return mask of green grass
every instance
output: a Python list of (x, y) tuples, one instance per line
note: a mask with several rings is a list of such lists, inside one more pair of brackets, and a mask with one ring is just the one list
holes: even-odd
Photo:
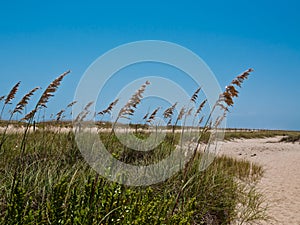
[(236, 138), (237, 139), (243, 138), (247, 139), (258, 138), (263, 138), (281, 136), (296, 135), (300, 135), (300, 132), (298, 131), (291, 131), (273, 130), (259, 130), (255, 131), (233, 131), (225, 132), (225, 140), (231, 140)]
[[(51, 117), (52, 121), (45, 121), (46, 112), (40, 113), (47, 108), (46, 103), (54, 96), (63, 79), (71, 71), (67, 71), (56, 78), (44, 89), (34, 108), (25, 115), (24, 112), (32, 95), (40, 88), (34, 88), (21, 98), (17, 104), (13, 104), (20, 82), (14, 85), (7, 95), (0, 97), (1, 106), (0, 119), (9, 118), (8, 120), (0, 120), (1, 131), (0, 136), (0, 224), (121, 224), (162, 224), (166, 225), (181, 224), (235, 224), (252, 223), (267, 219), (263, 196), (257, 191), (256, 185), (264, 173), (262, 167), (252, 163), (223, 156), (217, 157), (205, 170), (201, 170), (203, 161), (215, 156), (208, 153), (198, 152), (193, 149), (191, 160), (185, 164), (183, 169), (165, 181), (148, 186), (128, 186), (112, 182), (96, 173), (84, 159), (76, 144), (74, 134), (65, 128), (72, 128), (72, 121), (61, 121), (70, 116), (70, 109), (75, 102), (70, 103), (63, 109)], [(234, 98), (238, 96), (237, 90), (253, 70), (248, 70), (234, 78), (217, 100), (208, 115), (203, 115), (202, 109), (206, 103), (205, 99), (197, 99), (201, 88), (195, 91), (186, 107), (174, 111), (177, 103), (161, 112), (170, 130), (161, 143), (149, 152), (135, 151), (122, 144), (114, 133), (116, 125), (121, 125), (117, 119), (128, 116), (130, 128), (136, 131), (134, 135), (140, 139), (148, 138), (148, 134), (144, 131), (154, 120), (158, 109), (143, 117), (144, 124), (131, 124), (135, 110), (142, 101), (144, 91), (150, 82), (143, 84), (120, 110), (114, 123), (98, 123), (99, 128), (106, 128), (106, 131), (99, 134), (102, 141), (110, 153), (117, 159), (126, 163), (137, 165), (148, 165), (166, 158), (179, 144), (179, 133), (175, 132), (190, 115), (202, 135), (200, 140), (192, 140), (199, 145), (208, 141), (210, 125), (218, 127), (226, 116), (228, 110), (234, 103)], [(82, 111), (76, 116), (74, 123), (87, 124), (88, 115), (94, 115), (101, 120), (104, 114), (110, 114), (117, 103), (117, 98), (100, 112), (92, 112), (90, 108), (93, 102), (87, 102)], [(227, 132), (225, 139), (240, 138), (265, 137), (271, 135), (278, 135), (278, 133), (234, 132)], [(214, 121), (212, 115), (218, 107), (224, 113)], [(126, 141), (136, 145), (141, 143), (124, 133)], [(191, 135), (184, 135), (182, 138), (190, 141)], [(190, 103), (194, 103), (198, 106), (190, 108)], [(11, 129), (12, 125), (19, 129)], [(85, 133), (82, 137), (89, 138)], [(85, 143), (89, 139), (82, 139)], [(23, 118), (19, 121), (14, 119)]]
[(279, 141), (283, 142), (290, 142), (294, 143), (296, 142), (300, 142), (300, 134), (295, 133), (293, 134), (289, 134), (288, 136), (284, 137)]
[[(85, 162), (76, 146), (73, 133), (58, 133), (46, 131), (37, 131), (28, 135), (26, 150), (22, 158), (20, 158), (20, 145), (22, 134), (7, 134), (7, 138), (1, 150), (0, 169), (1, 194), (0, 199), (0, 224), (139, 224), (227, 224), (235, 220), (244, 221), (254, 221), (265, 217), (262, 196), (252, 187), (260, 178), (263, 172), (260, 166), (245, 161), (241, 161), (227, 157), (219, 157), (203, 173), (198, 170), (202, 155), (198, 154), (185, 179), (182, 171), (172, 177), (165, 182), (147, 187), (130, 187), (110, 182), (100, 176)], [(116, 157), (122, 157), (122, 148), (115, 137), (108, 138), (108, 134), (102, 134), (102, 140), (109, 140)], [(156, 156), (165, 157), (165, 149), (172, 151), (171, 138), (167, 137), (163, 143), (156, 148)], [(127, 158), (131, 163), (141, 159), (148, 163), (150, 155), (142, 155), (138, 156), (127, 154)], [(239, 203), (244, 205), (244, 213), (238, 217), (236, 207)], [(178, 199), (178, 193), (182, 193)]]

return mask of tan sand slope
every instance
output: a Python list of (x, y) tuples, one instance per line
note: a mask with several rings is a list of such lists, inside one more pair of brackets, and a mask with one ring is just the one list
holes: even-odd
[(223, 154), (233, 156), (239, 158), (247, 159), (253, 162), (263, 165), (265, 171), (264, 176), (259, 183), (259, 187), (265, 194), (267, 200), (270, 207), (268, 213), (273, 219), (273, 220), (263, 224), (300, 225), (300, 142), (293, 144), (280, 142), (279, 144), (280, 137), (275, 138), (255, 139), (243, 139), (226, 142), (223, 145), (220, 153)]

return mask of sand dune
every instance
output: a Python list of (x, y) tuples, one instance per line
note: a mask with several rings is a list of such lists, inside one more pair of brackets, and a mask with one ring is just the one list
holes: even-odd
[(272, 221), (261, 224), (300, 225), (300, 143), (294, 143), (296, 144), (279, 142), (280, 137), (275, 138), (255, 139), (241, 139), (228, 142), (225, 142), (222, 147), (221, 153), (239, 158), (243, 158), (262, 165), (265, 170), (264, 176), (259, 183), (259, 187), (265, 194), (268, 203), (270, 207), (268, 213), (273, 218)]

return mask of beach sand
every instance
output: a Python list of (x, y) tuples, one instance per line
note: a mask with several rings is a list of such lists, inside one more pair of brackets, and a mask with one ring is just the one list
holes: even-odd
[(220, 153), (238, 158), (245, 159), (262, 165), (265, 171), (263, 177), (258, 184), (258, 188), (264, 193), (268, 206), (269, 204), (268, 214), (273, 220), (259, 224), (300, 225), (300, 142), (292, 143), (278, 142), (282, 137), (274, 137), (276, 138), (252, 139), (240, 139), (224, 142)]

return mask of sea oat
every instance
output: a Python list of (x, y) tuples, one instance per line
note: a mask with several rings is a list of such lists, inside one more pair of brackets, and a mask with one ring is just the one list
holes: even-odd
[(204, 116), (202, 116), (198, 122), (198, 126), (200, 126), (200, 125), (203, 121), (204, 120)]
[(66, 109), (71, 107), (77, 103), (77, 101), (73, 101), (67, 105)]
[(214, 128), (218, 128), (219, 126), (226, 116), (226, 112), (224, 112), (222, 116), (218, 116), (216, 120), (215, 121), (214, 125), (213, 126)]
[(198, 97), (198, 93), (200, 92), (201, 88), (200, 86), (194, 93), (191, 98), (190, 101), (194, 102), (195, 104)]
[(128, 118), (128, 116), (132, 116), (133, 115), (135, 110), (134, 110), (141, 101), (141, 100), (143, 97), (142, 93), (143, 94), (146, 88), (150, 83), (149, 81), (146, 81), (135, 93), (125, 105), (119, 112), (118, 117), (119, 118)]
[(63, 109), (59, 111), (56, 115), (56, 121), (60, 121), (63, 115), (63, 113), (66, 111)]
[(33, 118), (35, 114), (37, 111), (37, 109), (33, 109), (32, 111), (25, 115), (25, 117), (24, 117), (20, 120), (24, 120), (28, 121)]
[(195, 116), (200, 113), (203, 108), (205, 105), (207, 101), (207, 99), (205, 99), (199, 106), (197, 110), (196, 111)]
[(7, 96), (5, 100), (5, 104), (9, 104), (11, 100), (13, 100), (15, 98), (15, 94), (17, 93), (19, 86), (21, 82), (19, 81), (11, 90)]
[(163, 113), (164, 118), (168, 119), (169, 117), (169, 119), (167, 123), (167, 124), (169, 127), (172, 123), (172, 117), (174, 113), (175, 108), (178, 103), (176, 101), (172, 106), (166, 109)]
[(184, 114), (185, 114), (185, 107), (182, 107), (177, 118), (177, 122), (178, 121), (182, 119)]
[(99, 112), (98, 111), (98, 115), (111, 114), (111, 112), (114, 106), (118, 103), (119, 99), (117, 99), (115, 100), (109, 104), (109, 106), (105, 109)]
[(84, 108), (83, 111), (80, 112), (75, 119), (76, 122), (81, 121), (82, 121), (87, 117), (90, 112), (89, 108), (93, 105), (94, 101), (90, 101), (92, 102), (88, 102)]
[(36, 107), (23, 118), (20, 120), (27, 120), (27, 121), (33, 118), (38, 109), (47, 107), (46, 104), (49, 100), (50, 96), (51, 97), (55, 95), (53, 93), (57, 90), (60, 85), (61, 82), (65, 76), (71, 72), (70, 70), (62, 74), (52, 82), (51, 83), (46, 89), (43, 93), (38, 102), (36, 105)]
[(175, 108), (177, 104), (177, 102), (170, 107), (165, 110), (163, 114), (164, 118), (171, 118), (174, 112)]
[[(241, 87), (241, 85), (245, 79), (247, 79), (251, 71), (252, 73), (253, 69), (252, 70), (251, 68), (247, 70), (240, 75), (237, 76), (231, 83), (231, 85), (227, 86), (224, 92), (220, 95), (219, 100), (216, 104), (222, 107), (222, 106), (223, 105), (219, 103), (221, 102), (225, 102), (227, 105), (228, 106), (232, 106), (234, 103), (233, 99), (234, 97), (238, 97), (238, 92), (234, 86), (235, 85), (239, 87)], [(223, 107), (224, 108), (226, 109), (228, 107)]]
[(154, 120), (156, 115), (160, 108), (161, 107), (159, 107), (155, 109), (151, 114), (146, 122), (149, 123)]
[(28, 103), (30, 99), (30, 98), (34, 93), (35, 92), (41, 88), (39, 87), (37, 87), (33, 89), (24, 96), (19, 102), (16, 106), (14, 110), (13, 109), (12, 114), (17, 113), (23, 114), (22, 113), (22, 112), (25, 107)]
[(167, 124), (169, 127), (172, 123), (172, 118), (170, 118), (167, 123)]
[(94, 103), (94, 101), (89, 101), (91, 102), (88, 102), (84, 108), (84, 111), (89, 111), (89, 109)]
[(0, 120), (2, 119), (2, 115), (7, 104), (11, 104), (9, 103), (15, 98), (15, 94), (17, 93), (20, 83), (20, 80), (19, 82), (15, 84), (13, 88), (11, 89), (9, 93), (6, 97), (7, 98), (3, 97), (5, 98), (4, 103), (2, 107), (2, 109), (0, 115)]
[(191, 108), (187, 111), (186, 116), (190, 116), (194, 108), (193, 106), (192, 108)]
[(182, 107), (174, 124), (173, 131), (174, 133), (175, 129), (174, 131), (176, 124), (177, 126), (178, 121), (180, 121), (183, 117), (186, 112), (186, 111), (185, 107)]
[(54, 96), (53, 93), (56, 92), (56, 91), (60, 85), (61, 82), (65, 76), (71, 72), (70, 70), (68, 71), (67, 71), (62, 74), (51, 83), (46, 89), (42, 95), (40, 99), (37, 104), (37, 106), (43, 108), (41, 107), (47, 108), (46, 104), (49, 100), (49, 98)]
[(149, 113), (150, 112), (146, 113), (142, 119), (145, 120), (148, 118)]

